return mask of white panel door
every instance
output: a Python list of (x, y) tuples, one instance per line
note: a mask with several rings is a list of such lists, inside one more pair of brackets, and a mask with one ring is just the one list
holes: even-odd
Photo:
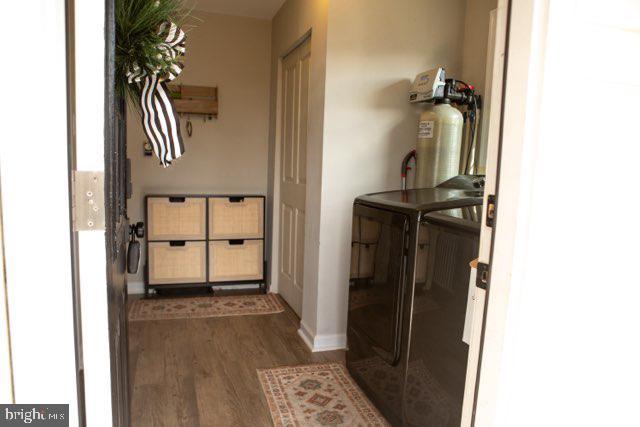
[(284, 58), (281, 78), (282, 100), (279, 141), (281, 157), (279, 178), (280, 192), (279, 260), (278, 265), (279, 292), (297, 314), (301, 315), (302, 299), (304, 255), (305, 206), (306, 188), (306, 158), (310, 45), (310, 40), (308, 39)]

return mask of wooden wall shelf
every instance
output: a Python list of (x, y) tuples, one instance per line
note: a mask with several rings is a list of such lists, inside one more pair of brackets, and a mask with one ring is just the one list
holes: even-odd
[(177, 112), (183, 114), (197, 114), (215, 117), (217, 118), (218, 114), (218, 94), (217, 87), (192, 86), (184, 85), (169, 85), (169, 86)]

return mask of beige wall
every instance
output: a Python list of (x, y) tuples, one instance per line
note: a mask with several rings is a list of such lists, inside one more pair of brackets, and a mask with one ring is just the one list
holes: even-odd
[(475, 86), (476, 92), (482, 96), (483, 100), (482, 105), (483, 109), (479, 115), (477, 137), (481, 147), (476, 147), (478, 169), (477, 173), (484, 173), (485, 169), (488, 125), (490, 94), (485, 87), (487, 66), (487, 48), (490, 23), (490, 12), (497, 7), (497, 0), (466, 0), (464, 39), (462, 55), (462, 71), (459, 78), (468, 83)]
[[(129, 201), (128, 209), (131, 222), (143, 220), (143, 199), (145, 194), (158, 193), (252, 193), (267, 194), (267, 160), (269, 125), (270, 57), (271, 24), (269, 20), (221, 15), (195, 11), (194, 15), (200, 19), (188, 33), (185, 68), (177, 83), (219, 87), (219, 117), (205, 123), (201, 117), (192, 116), (193, 136), (188, 138), (185, 128), (186, 116), (181, 118), (186, 153), (169, 168), (162, 168), (155, 157), (144, 157), (142, 146), (144, 137), (137, 112), (129, 112), (127, 125), (128, 155), (132, 163), (133, 198)], [(142, 281), (141, 274), (129, 277), (130, 291), (139, 291)]]
[(338, 1), (330, 2), (329, 21), (323, 157), (320, 265), (318, 305), (322, 315), (318, 321), (318, 333), (327, 336), (345, 335), (350, 254), (350, 243), (353, 199), (360, 194), (396, 189), (400, 186), (399, 170), (402, 158), (415, 144), (419, 109), (407, 103), (410, 84), (418, 72), (439, 66), (446, 66), (449, 76), (461, 72), (465, 6), (464, 0), (378, 0), (374, 2), (364, 0)]
[[(267, 202), (267, 215), (273, 226), (268, 235), (272, 242), (271, 236), (278, 235), (278, 213), (273, 201), (278, 199), (278, 187), (274, 185), (274, 175), (279, 165), (279, 159), (276, 141), (278, 133), (278, 83), (280, 72), (281, 58), (309, 34), (311, 34), (310, 85), (309, 92), (309, 118), (307, 142), (307, 184), (305, 240), (304, 282), (302, 322), (311, 335), (315, 335), (318, 312), (317, 307), (320, 207), (324, 110), (326, 43), (328, 0), (287, 0), (272, 21), (271, 108), (269, 139), (269, 196)], [(276, 248), (269, 253), (272, 276), (271, 289), (277, 292), (277, 278), (278, 252)]]
[[(347, 287), (350, 257), (351, 212), (353, 200), (358, 194), (399, 188), (399, 168), (403, 155), (414, 146), (419, 107), (411, 106), (407, 100), (410, 83), (418, 72), (439, 66), (446, 66), (449, 75), (482, 80), (478, 86), (484, 86), (484, 66), (488, 23), (474, 22), (494, 0), (430, 0), (380, 0), (320, 1), (288, 0), (272, 22), (272, 66), (271, 97), (269, 218), (277, 218), (278, 187), (272, 189), (273, 173), (278, 171), (277, 131), (279, 59), (312, 29), (312, 66), (308, 160), (307, 222), (305, 232), (305, 272), (301, 331), (316, 349), (343, 345), (346, 326)], [(273, 271), (277, 265), (277, 249), (271, 255)], [(272, 289), (277, 290), (277, 275), (273, 272)], [(278, 236), (277, 219), (272, 234)], [(462, 47), (466, 39), (471, 47)]]
[[(352, 201), (358, 194), (399, 188), (399, 166), (403, 155), (415, 145), (416, 126), (419, 109), (407, 102), (409, 85), (417, 72), (444, 65), (450, 75), (460, 75), (482, 87), (484, 83), (484, 59), (486, 55), (486, 25), (473, 20), (496, 0), (350, 0), (287, 0), (272, 21), (199, 13), (203, 21), (189, 35), (187, 60), (182, 82), (190, 84), (218, 85), (220, 93), (220, 117), (210, 123), (194, 117), (194, 137), (186, 138), (186, 157), (164, 171), (154, 159), (142, 157), (142, 135), (137, 116), (129, 121), (129, 154), (133, 163), (134, 198), (130, 204), (131, 220), (142, 219), (142, 195), (153, 192), (255, 192), (267, 194), (267, 223), (268, 251), (272, 290), (277, 291), (278, 250), (273, 237), (278, 235), (278, 190), (274, 177), (279, 168), (278, 135), (278, 95), (281, 58), (306, 37), (311, 35), (311, 68), (307, 162), (308, 180), (306, 207), (304, 282), (302, 330), (315, 347), (343, 342), (346, 325), (346, 305)], [(474, 45), (473, 49), (462, 47), (465, 41)], [(131, 281), (141, 281), (141, 275)]]
[(487, 41), (489, 30), (489, 12), (497, 7), (497, 0), (466, 0), (465, 20), (464, 31), (464, 41), (462, 53), (462, 68), (460, 78), (470, 84), (476, 86), (476, 92), (482, 95), (485, 93), (485, 79), (486, 63)]

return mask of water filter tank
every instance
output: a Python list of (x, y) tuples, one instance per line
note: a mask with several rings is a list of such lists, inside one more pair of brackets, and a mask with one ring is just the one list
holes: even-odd
[(416, 163), (415, 188), (429, 188), (434, 187), (450, 178), (459, 174), (463, 125), (463, 117), (460, 111), (448, 103), (444, 102), (431, 105), (421, 114), (418, 129), (418, 137), (416, 151)]

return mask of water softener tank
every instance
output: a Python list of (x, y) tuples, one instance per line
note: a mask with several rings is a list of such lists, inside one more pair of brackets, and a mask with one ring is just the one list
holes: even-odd
[(416, 150), (416, 165), (415, 188), (427, 188), (434, 187), (448, 179), (459, 174), (463, 124), (463, 117), (460, 111), (452, 106), (446, 101), (431, 105), (421, 114), (418, 129), (418, 138)]

